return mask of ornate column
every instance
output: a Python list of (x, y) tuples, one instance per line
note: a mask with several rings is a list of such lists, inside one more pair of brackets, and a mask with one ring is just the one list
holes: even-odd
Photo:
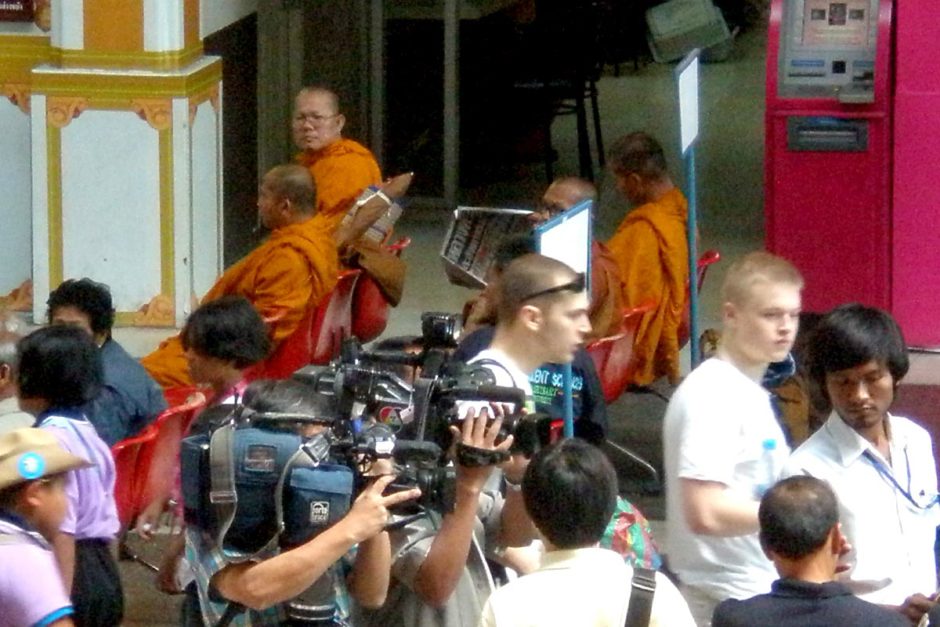
[(32, 241), (33, 315), (42, 320), (48, 293), (64, 279), (87, 276), (110, 285), (120, 325), (179, 326), (188, 314), (194, 297), (206, 291), (221, 270), (221, 61), (203, 54), (199, 31), (199, 0), (53, 0), (49, 62), (35, 66), (30, 73), (32, 184)]
[(37, 22), (0, 22), (0, 130), (0, 188), (2, 195), (0, 202), (0, 296), (0, 309), (7, 308), (16, 311), (30, 311), (32, 307), (31, 276), (32, 260), (31, 237), (30, 103), (31, 87), (31, 71), (34, 66), (47, 61), (51, 54), (48, 13), (37, 14)]

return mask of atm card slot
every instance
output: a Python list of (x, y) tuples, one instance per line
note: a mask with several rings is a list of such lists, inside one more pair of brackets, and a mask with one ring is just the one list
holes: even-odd
[(866, 151), (868, 147), (868, 124), (867, 120), (845, 119), (830, 117), (800, 117), (794, 116), (787, 119), (787, 138), (788, 150), (794, 151), (841, 152), (857, 152)]

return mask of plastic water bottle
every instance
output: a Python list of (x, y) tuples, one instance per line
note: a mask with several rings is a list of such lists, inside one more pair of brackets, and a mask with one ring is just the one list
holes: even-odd
[(777, 447), (777, 439), (769, 438), (762, 441), (762, 452), (759, 461), (759, 467), (757, 473), (759, 478), (755, 488), (755, 499), (760, 500), (764, 494), (776, 481), (776, 476), (774, 460), (774, 454)]

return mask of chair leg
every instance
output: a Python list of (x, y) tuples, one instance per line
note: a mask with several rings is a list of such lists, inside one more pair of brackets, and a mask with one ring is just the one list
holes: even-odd
[(614, 450), (621, 454), (642, 468), (648, 473), (658, 489), (661, 487), (661, 480), (658, 472), (654, 466), (635, 452), (628, 448), (620, 445), (608, 439), (606, 443)]
[(580, 172), (581, 177), (591, 181), (594, 181), (592, 159), (590, 153), (589, 139), (587, 128), (586, 112), (583, 92), (576, 95), (576, 109), (578, 141), (578, 148)]
[(590, 94), (594, 127), (595, 140), (598, 156), (599, 167), (603, 168), (605, 164), (605, 155), (602, 134), (598, 101), (598, 95), (597, 86), (595, 81), (590, 81)]

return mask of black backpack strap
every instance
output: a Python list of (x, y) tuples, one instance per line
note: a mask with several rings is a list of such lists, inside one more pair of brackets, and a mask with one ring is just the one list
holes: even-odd
[(656, 570), (634, 567), (628, 611), (625, 622), (625, 627), (648, 627), (650, 621), (653, 599), (656, 587)]

